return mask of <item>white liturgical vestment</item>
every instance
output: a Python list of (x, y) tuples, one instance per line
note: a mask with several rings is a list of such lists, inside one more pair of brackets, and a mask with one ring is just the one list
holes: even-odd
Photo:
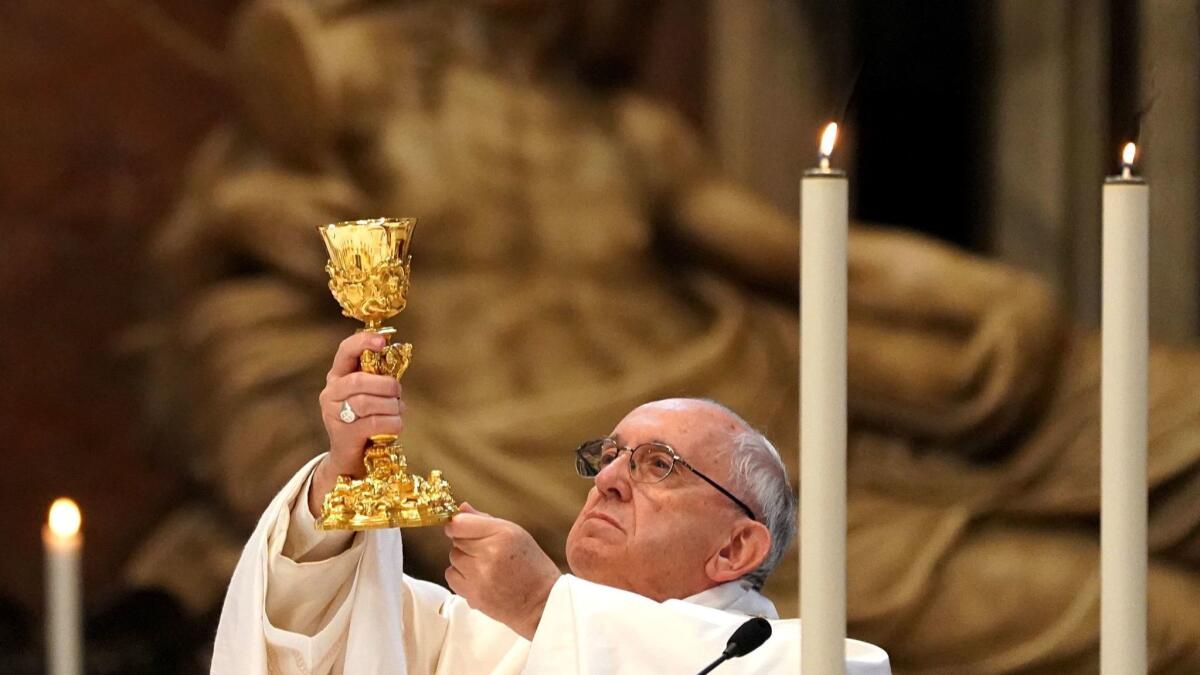
[[(716, 675), (799, 672), (800, 629), (798, 620), (778, 620), (773, 603), (743, 582), (730, 582), (683, 600), (657, 601), (564, 574), (553, 586), (532, 642), (478, 611), (442, 587), (404, 575), (400, 529), (351, 533), (317, 533), (305, 496), (317, 458), (299, 471), (270, 504), (245, 548), (229, 586), (218, 628), (211, 669), (214, 674), (321, 673), (420, 675), (530, 674), (545, 675), (643, 675), (647, 673), (696, 673), (721, 654), (731, 633), (752, 614), (772, 619), (773, 636), (754, 652), (717, 667)], [(847, 640), (847, 675), (890, 675), (887, 653), (871, 644)]]

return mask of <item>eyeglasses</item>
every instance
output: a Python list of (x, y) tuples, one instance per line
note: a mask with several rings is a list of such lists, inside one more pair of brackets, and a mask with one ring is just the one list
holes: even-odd
[(643, 483), (659, 483), (668, 477), (678, 462), (732, 501), (753, 520), (758, 520), (753, 512), (746, 504), (716, 482), (693, 467), (666, 444), (655, 442), (641, 444), (631, 449), (620, 445), (614, 440), (608, 437), (585, 442), (575, 450), (577, 471), (581, 477), (594, 478), (602, 470), (617, 459), (622, 451), (630, 451), (629, 469), (632, 480)]

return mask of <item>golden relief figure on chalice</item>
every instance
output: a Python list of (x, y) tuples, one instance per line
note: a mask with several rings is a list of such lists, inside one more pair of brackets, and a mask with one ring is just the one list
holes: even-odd
[[(343, 315), (365, 322), (363, 330), (383, 335), (387, 345), (379, 352), (366, 350), (358, 357), (362, 372), (388, 375), (400, 380), (411, 361), (412, 344), (394, 343), (395, 329), (382, 324), (406, 307), (411, 265), (408, 251), (416, 218), (381, 218), (340, 222), (318, 227), (330, 257), (326, 265), (330, 290), (343, 309)], [(407, 474), (407, 462), (396, 434), (379, 434), (370, 437), (372, 445), (364, 452), (365, 478), (339, 476), (333, 489), (326, 495), (317, 527), (324, 530), (357, 530), (434, 525), (446, 522), (458, 509), (440, 470), (432, 470), (428, 479)], [(351, 424), (357, 417), (348, 404), (343, 404), (341, 419)]]

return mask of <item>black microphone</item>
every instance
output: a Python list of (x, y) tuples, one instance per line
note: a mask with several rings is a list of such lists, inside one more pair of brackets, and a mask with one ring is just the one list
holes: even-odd
[(743, 656), (753, 651), (763, 644), (772, 635), (772, 629), (770, 624), (765, 618), (756, 617), (748, 620), (738, 627), (730, 638), (722, 655), (697, 674), (706, 675), (726, 660)]

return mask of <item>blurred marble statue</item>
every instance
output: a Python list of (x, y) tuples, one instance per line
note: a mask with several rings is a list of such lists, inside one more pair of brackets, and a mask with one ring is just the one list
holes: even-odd
[[(577, 75), (585, 48), (603, 53), (612, 17), (586, 9), (606, 3), (472, 2), (317, 3), (252, 2), (236, 26), (231, 50), (246, 118), (216, 132), (198, 152), (189, 188), (155, 244), (171, 302), (160, 369), (161, 387), (194, 442), (182, 454), (202, 483), (221, 491), (224, 504), (246, 527), (319, 438), (309, 402), (321, 383), (321, 362), (349, 325), (332, 319), (314, 225), (367, 214), (418, 214), (421, 221), (414, 250), (420, 298), (399, 320), (398, 329), (419, 348), (404, 384), (415, 413), (404, 442), (455, 478), (456, 491), (526, 524), (555, 551), (585, 485), (548, 479), (569, 468), (580, 428), (602, 429), (636, 403), (672, 392), (697, 392), (755, 412), (754, 422), (783, 438), (795, 437), (795, 374), (796, 328), (793, 310), (756, 298), (727, 276), (659, 257), (654, 244), (663, 233), (694, 243), (717, 266), (757, 285), (795, 290), (796, 228), (785, 215), (723, 178), (701, 151), (695, 132), (676, 114), (641, 97), (584, 86)], [(190, 510), (174, 532), (211, 536), (213, 519)], [(150, 544), (144, 560), (191, 547), (167, 540)]]
[[(413, 421), (403, 437), (410, 454), (453, 475), (456, 493), (494, 514), (526, 524), (547, 552), (559, 552), (587, 482), (571, 482), (571, 451), (582, 428), (599, 432), (641, 401), (670, 396), (707, 396), (726, 402), (778, 441), (793, 477), (797, 471), (797, 231), (793, 219), (727, 178), (704, 151), (696, 131), (670, 109), (596, 82), (599, 65), (630, 58), (645, 3), (591, 0), (379, 1), (251, 0), (235, 26), (230, 54), (244, 115), (214, 132), (197, 153), (185, 192), (153, 249), (165, 295), (152, 390), (173, 454), (197, 480), (199, 498), (167, 517), (129, 564), (134, 583), (166, 585), (198, 613), (215, 608), (253, 520), (298, 467), (323, 448), (315, 401), (331, 349), (353, 326), (332, 316), (316, 224), (377, 215), (421, 217), (413, 259), (420, 298), (396, 324), (418, 348), (404, 390)], [(850, 235), (850, 634), (885, 646), (898, 673), (1094, 672), (1098, 626), (1098, 340), (1063, 324), (1049, 289), (1027, 274), (903, 233), (861, 226)], [(1200, 395), (1200, 351), (1157, 348), (1152, 358), (1150, 641), (1154, 672), (1200, 672)], [(445, 561), (444, 540), (416, 534), (406, 562), (436, 578)], [(766, 587), (785, 617), (796, 612), (794, 561)]]

